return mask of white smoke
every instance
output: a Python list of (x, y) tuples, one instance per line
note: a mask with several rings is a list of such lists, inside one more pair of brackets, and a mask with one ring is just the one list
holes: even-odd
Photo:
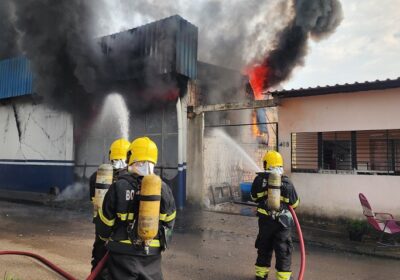
[(197, 1), (179, 0), (151, 1), (147, 0), (131, 1), (117, 1), (100, 0), (94, 5), (96, 16), (92, 26), (98, 36), (110, 34), (128, 29), (173, 15), (178, 14), (190, 22), (199, 27), (199, 60), (241, 70), (254, 60), (260, 60), (268, 49), (272, 48), (275, 35), (280, 30), (293, 18), (291, 1), (282, 0), (270, 1), (246, 0), (248, 1), (238, 0), (227, 1), (217, 0), (201, 0)]
[(88, 186), (78, 182), (68, 186), (56, 197), (56, 201), (79, 200), (81, 200), (88, 197)]

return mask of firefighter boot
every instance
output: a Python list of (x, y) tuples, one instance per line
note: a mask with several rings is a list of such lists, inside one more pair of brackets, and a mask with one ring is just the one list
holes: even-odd
[(254, 279), (259, 280), (266, 280), (268, 279), (269, 267), (259, 266), (256, 265), (255, 267), (256, 273), (256, 278)]
[(293, 278), (291, 274), (292, 274), (291, 272), (287, 272), (277, 271), (276, 274), (276, 279), (279, 280), (293, 280)]

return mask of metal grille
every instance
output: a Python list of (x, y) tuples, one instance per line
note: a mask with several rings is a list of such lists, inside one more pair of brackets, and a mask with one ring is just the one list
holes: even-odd
[(292, 133), (291, 139), (292, 155), (292, 171), (303, 172), (318, 172), (318, 133)]
[(292, 172), (309, 172), (332, 173), (369, 174), (390, 175), (400, 175), (400, 130), (370, 130), (368, 131), (317, 132), (292, 133)]
[(356, 167), (358, 173), (391, 174), (400, 174), (400, 130), (374, 130), (372, 131), (360, 131), (356, 133), (357, 158)]
[(321, 133), (319, 138), (321, 142), (319, 146), (320, 147), (319, 152), (320, 163), (319, 167), (323, 170), (332, 170), (336, 171), (341, 170), (352, 170), (352, 157), (351, 132), (325, 132)]
[[(268, 110), (270, 114), (267, 116), (267, 111), (260, 112), (255, 110), (240, 110), (238, 111), (216, 112), (207, 112), (205, 118), (204, 141), (203, 145), (204, 157), (204, 184), (207, 188), (210, 201), (215, 204), (221, 203), (231, 199), (236, 199), (243, 195), (241, 199), (245, 199), (239, 184), (245, 182), (253, 182), (257, 172), (262, 171), (262, 158), (268, 150), (277, 150), (278, 122), (267, 122), (273, 115), (272, 110)], [(262, 118), (258, 114), (264, 113), (266, 117)], [(242, 122), (240, 121), (247, 118), (248, 122)], [(259, 120), (268, 120), (263, 122)]]

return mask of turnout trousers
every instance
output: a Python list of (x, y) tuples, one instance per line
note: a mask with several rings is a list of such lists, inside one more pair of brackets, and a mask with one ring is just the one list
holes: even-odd
[[(94, 245), (93, 243), (92, 255), (92, 259), (91, 263), (92, 267), (91, 270), (93, 271), (97, 265), (105, 255), (107, 251), (106, 247), (105, 246), (105, 242), (102, 240), (96, 235)], [(99, 280), (108, 280), (108, 272), (107, 267), (104, 267), (97, 277), (94, 279)]]
[(256, 263), (256, 267), (264, 267), (269, 269), (271, 265), (271, 260), (273, 252), (275, 250), (276, 262), (275, 268), (279, 272), (291, 272), (291, 257), (293, 249), (293, 245), (291, 235), (291, 227), (285, 228), (278, 222), (269, 217), (264, 218), (260, 217), (258, 222), (259, 224), (259, 233), (256, 240), (255, 246), (258, 250), (257, 251), (258, 255)]
[(163, 280), (163, 277), (161, 269), (161, 254), (145, 256), (140, 256), (123, 254), (119, 254), (114, 252), (109, 252), (108, 267), (109, 279), (114, 280)]

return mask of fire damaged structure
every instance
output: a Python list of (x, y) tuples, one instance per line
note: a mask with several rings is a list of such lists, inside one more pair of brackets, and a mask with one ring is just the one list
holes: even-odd
[[(44, 193), (55, 187), (62, 191), (75, 182), (87, 179), (100, 164), (108, 161), (108, 148), (115, 139), (122, 137), (120, 118), (123, 113), (127, 119), (126, 137), (130, 140), (146, 135), (154, 140), (160, 150), (156, 171), (171, 184), (179, 209), (183, 207), (187, 198), (196, 204), (203, 199), (196, 193), (203, 189), (189, 188), (186, 195), (186, 182), (201, 181), (197, 176), (197, 164), (203, 165), (202, 159), (193, 150), (193, 141), (202, 141), (194, 130), (196, 120), (192, 120), (193, 108), (228, 102), (242, 102), (256, 99), (247, 76), (238, 71), (198, 61), (197, 57), (198, 39), (198, 28), (179, 16), (173, 16), (146, 25), (96, 39), (100, 54), (96, 71), (97, 79), (94, 92), (82, 92), (82, 102), (78, 101), (72, 110), (55, 102), (48, 103), (35, 88), (38, 77), (31, 71), (30, 62), (25, 56), (0, 61), (0, 93), (1, 97), (0, 116), (6, 121), (0, 135), (4, 148), (0, 153), (0, 188), (4, 190)], [(251, 149), (261, 150), (260, 156), (268, 146), (276, 146), (277, 123), (272, 123), (273, 127), (267, 127), (268, 120), (264, 108), (258, 107), (257, 111), (249, 107), (247, 112), (209, 112), (205, 117), (206, 132), (207, 156), (210, 157), (214, 150), (230, 148), (213, 135), (213, 128), (222, 128), (232, 137), (239, 140)], [(207, 159), (209, 163), (206, 183), (214, 186), (227, 181), (237, 187), (244, 174), (240, 166), (228, 179), (224, 176), (214, 176), (215, 172), (229, 173), (233, 166)], [(113, 104), (111, 111), (119, 112), (109, 120), (103, 116), (107, 100), (114, 93), (121, 94), (126, 104), (127, 112), (118, 104)], [(190, 160), (193, 173), (186, 179), (186, 165)], [(275, 134), (273, 138), (265, 138), (270, 133)], [(235, 178), (238, 171), (241, 179)], [(76, 87), (77, 92), (83, 87)]]
[[(183, 207), (185, 194), (186, 152), (186, 114), (187, 92), (190, 86), (197, 76), (197, 48), (198, 28), (179, 16), (173, 16), (143, 26), (108, 36), (103, 37), (98, 40), (103, 56), (104, 79), (99, 82), (103, 97), (108, 93), (116, 92), (122, 95), (130, 112), (129, 123), (130, 139), (145, 135), (154, 140), (159, 150), (158, 166), (156, 168), (163, 178), (169, 181), (173, 189), (179, 207)], [(107, 158), (107, 147), (115, 138), (117, 134), (104, 131), (99, 133), (79, 133), (81, 136), (77, 144), (80, 148), (75, 158), (81, 176), (86, 176), (89, 168), (89, 174), (97, 164)], [(92, 122), (97, 121), (94, 117)]]
[(66, 113), (54, 110), (42, 103), (33, 91), (33, 74), (30, 70), (30, 63), (25, 57), (17, 57), (0, 61), (0, 128), (1, 141), (0, 160), (0, 174), (1, 188), (11, 190), (37, 192), (48, 192), (50, 188), (56, 186), (63, 188), (72, 183), (74, 162), (73, 153), (74, 149), (73, 142), (73, 121), (72, 116)]
[(1, 125), (2, 147), (0, 157), (0, 188), (12, 191), (47, 192), (54, 186), (62, 190), (75, 181), (77, 176), (87, 178), (98, 165), (107, 160), (109, 144), (119, 136), (111, 129), (104, 127), (103, 132), (97, 134), (90, 130), (97, 123), (103, 97), (110, 93), (117, 92), (123, 96), (130, 111), (129, 125), (130, 139), (145, 135), (150, 137), (157, 143), (159, 150), (159, 164), (156, 168), (164, 178), (172, 182), (178, 205), (183, 207), (185, 184), (186, 113), (187, 93), (191, 82), (197, 78), (197, 48), (198, 28), (179, 16), (174, 16), (126, 31), (96, 39), (101, 51), (100, 77), (97, 82), (96, 92), (91, 94), (93, 105), (89, 114), (82, 121), (82, 114), (77, 117), (73, 113), (55, 109), (40, 98), (40, 92), (35, 92), (35, 73), (31, 72), (30, 61), (24, 57), (10, 58), (0, 62), (0, 97), (2, 102), (0, 107)]

